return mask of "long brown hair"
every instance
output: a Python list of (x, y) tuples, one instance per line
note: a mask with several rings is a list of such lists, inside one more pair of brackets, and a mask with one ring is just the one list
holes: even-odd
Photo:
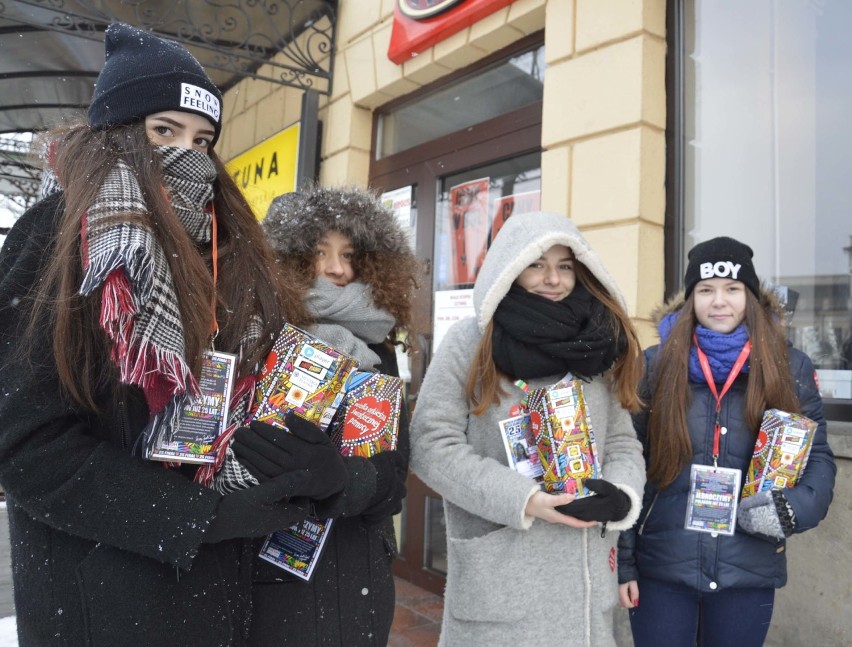
[[(184, 331), (186, 360), (196, 377), (199, 373), (203, 354), (209, 344), (213, 320), (212, 305), (211, 247), (199, 248), (184, 230), (163, 190), (161, 161), (141, 122), (97, 131), (82, 123), (57, 130), (47, 135), (53, 152), (51, 165), (64, 191), (55, 249), (35, 290), (30, 331), (48, 321), (53, 330), (53, 348), (60, 385), (77, 403), (96, 412), (95, 394), (99, 388), (115, 379), (112, 363), (106, 362), (108, 342), (98, 323), (100, 290), (87, 298), (78, 294), (82, 276), (81, 245), (81, 220), (117, 161), (122, 159), (136, 176), (148, 209), (147, 215), (129, 214), (120, 217), (145, 222), (161, 246), (169, 264)], [(285, 319), (301, 325), (306, 319), (304, 308), (282, 276), (257, 220), (220, 160), (211, 149), (209, 153), (217, 171), (214, 204), (218, 228), (218, 273), (216, 317), (219, 323), (218, 348), (234, 353), (252, 316), (257, 315), (263, 323), (263, 335), (252, 347), (245, 350), (239, 374), (247, 374), (267, 353), (273, 337)]]
[[(624, 309), (593, 274), (581, 262), (574, 260), (573, 264), (576, 280), (587, 289), (590, 294), (604, 305), (613, 320), (613, 328), (616, 332), (616, 345), (623, 337), (625, 350), (616, 360), (612, 368), (612, 390), (624, 408), (630, 411), (638, 411), (643, 405), (636, 390), (643, 371), (643, 356), (640, 344), (634, 328)], [(506, 393), (501, 384), (502, 379), (509, 377), (497, 369), (492, 354), (493, 319), (485, 327), (469, 370), (466, 385), (466, 394), (474, 415), (482, 415), (493, 404), (497, 404)]]
[[(698, 322), (694, 312), (694, 292), (685, 301), (667, 339), (661, 347), (651, 370), (653, 387), (647, 426), (650, 451), (648, 478), (661, 489), (668, 487), (694, 456), (687, 425), (687, 412), (691, 397), (688, 374), (688, 366), (693, 332)], [(775, 301), (767, 291), (763, 291), (759, 301), (750, 290), (746, 290), (745, 322), (751, 343), (745, 405), (745, 417), (749, 430), (756, 436), (764, 411), (768, 408), (779, 408), (789, 412), (799, 412), (800, 408), (788, 362), (787, 343), (782, 323), (783, 319)]]

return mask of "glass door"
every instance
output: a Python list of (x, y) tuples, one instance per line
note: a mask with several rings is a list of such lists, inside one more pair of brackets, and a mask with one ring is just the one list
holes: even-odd
[[(433, 170), (449, 164), (437, 165), (425, 162), (401, 174), (407, 179), (414, 177), (418, 181), (409, 189), (391, 183), (381, 186), (385, 194), (412, 195), (416, 221), (415, 247), (423, 269), (415, 307), (415, 351), (409, 362), (410, 373), (408, 387), (410, 408), (416, 409), (418, 391), (430, 359), (447, 329), (457, 320), (473, 315), (472, 288), (488, 247), (502, 225), (512, 214), (540, 209), (540, 152), (531, 151), (495, 162), (471, 166), (446, 175), (436, 175)], [(395, 569), (397, 574), (437, 593), (442, 593), (446, 571), (446, 539), (442, 498), (411, 473), (400, 528), (400, 558)], [(458, 152), (458, 164), (464, 157)]]
[[(456, 320), (472, 312), (470, 291), (490, 241), (511, 213), (540, 208), (540, 186), (541, 101), (543, 85), (544, 55), (539, 33), (515, 45), (510, 52), (500, 53), (450, 86), (386, 107), (375, 115), (370, 185), (384, 195), (411, 196), (414, 247), (422, 268), (414, 309), (415, 350), (409, 360), (408, 405), (415, 412), (419, 389), (433, 353), (446, 329)], [(446, 570), (446, 539), (442, 498), (411, 473), (400, 526), (400, 557), (394, 565), (395, 574), (442, 595)]]

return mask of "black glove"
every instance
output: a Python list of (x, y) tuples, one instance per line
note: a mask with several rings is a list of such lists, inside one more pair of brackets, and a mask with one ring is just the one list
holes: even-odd
[(402, 501), (405, 497), (407, 492), (405, 482), (407, 474), (405, 457), (398, 451), (391, 450), (376, 454), (369, 459), (376, 472), (376, 491), (368, 505), (361, 515), (364, 520), (369, 523), (376, 523), (401, 511), (402, 507)]
[(253, 487), (227, 494), (221, 498), (216, 510), (216, 515), (204, 536), (205, 543), (213, 543), (239, 537), (260, 537), (288, 527), (308, 516), (308, 510), (288, 502), (287, 498), (304, 487), (303, 483), (311, 478), (307, 472), (300, 470), (284, 474)]
[(285, 473), (304, 470), (310, 476), (300, 483), (301, 490), (291, 494), (319, 500), (332, 496), (345, 487), (348, 477), (342, 458), (328, 436), (314, 424), (291, 412), (285, 418), (286, 430), (263, 422), (252, 421), (249, 428), (242, 427), (236, 430), (231, 447), (240, 463), (256, 478), (262, 483)]
[(564, 505), (556, 506), (555, 510), (583, 521), (596, 521), (600, 522), (619, 521), (625, 518), (630, 511), (631, 503), (629, 496), (611, 483), (602, 479), (586, 479), (583, 484), (589, 489), (597, 494), (581, 498)]

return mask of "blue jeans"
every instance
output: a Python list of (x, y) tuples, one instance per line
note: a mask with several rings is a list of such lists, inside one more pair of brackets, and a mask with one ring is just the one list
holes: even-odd
[(771, 621), (775, 592), (774, 588), (733, 588), (715, 592), (703, 592), (681, 585), (643, 578), (638, 581), (640, 606), (630, 610), (630, 619), (635, 647), (658, 647), (663, 644), (669, 647), (762, 647)]

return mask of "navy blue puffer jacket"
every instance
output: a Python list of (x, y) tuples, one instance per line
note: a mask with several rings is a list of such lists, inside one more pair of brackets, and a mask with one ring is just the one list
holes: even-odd
[[(786, 582), (786, 543), (763, 536), (747, 534), (738, 528), (732, 537), (684, 530), (691, 466), (686, 466), (668, 488), (659, 491), (650, 480), (645, 487), (642, 512), (636, 525), (630, 530), (622, 533), (619, 543), (619, 583), (648, 578), (684, 585), (700, 591), (715, 591), (735, 587), (783, 587)], [(827, 443), (826, 427), (812, 363), (802, 351), (790, 348), (789, 361), (802, 414), (819, 423), (807, 467), (798, 486), (783, 491), (796, 515), (796, 533), (815, 527), (825, 516), (832, 498), (836, 469), (833, 455)], [(728, 430), (721, 438), (718, 466), (737, 468), (745, 473), (753, 452), (755, 437), (746, 427), (744, 409), (747, 374), (740, 374), (722, 401), (721, 425)], [(689, 382), (693, 397), (687, 413), (689, 433), (694, 453), (692, 463), (711, 466), (715, 415), (715, 400), (706, 383)], [(659, 345), (645, 351), (646, 373), (639, 388), (643, 398), (648, 403), (652, 392), (648, 377), (652, 375)], [(648, 414), (646, 410), (634, 416), (634, 425), (648, 459), (647, 431)]]

